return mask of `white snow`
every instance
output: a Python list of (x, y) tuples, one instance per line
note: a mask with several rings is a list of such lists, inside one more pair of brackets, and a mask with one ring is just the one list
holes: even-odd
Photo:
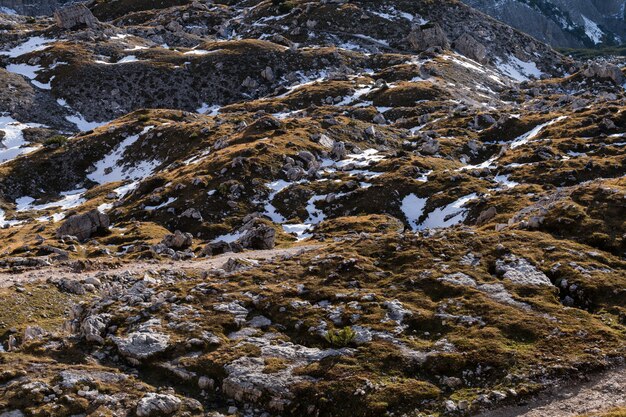
[(18, 13), (13, 9), (5, 6), (1, 6), (3, 7), (0, 7), (0, 13), (1, 13), (9, 15), (18, 15)]
[(593, 41), (595, 45), (602, 43), (602, 39), (605, 33), (599, 28), (598, 24), (586, 17), (586, 16), (582, 15), (584, 23), (584, 27), (586, 35)]
[(79, 189), (60, 193), (62, 198), (56, 201), (46, 203), (37, 205), (33, 204), (35, 200), (33, 197), (26, 196), (16, 199), (16, 209), (18, 212), (31, 211), (40, 211), (52, 208), (59, 208), (65, 210), (77, 207), (84, 203), (86, 201), (83, 197), (84, 192), (86, 192), (86, 189)]
[(11, 64), (7, 65), (6, 70), (9, 72), (24, 76), (32, 82), (36, 86), (42, 89), (50, 90), (51, 88), (50, 83), (55, 76), (51, 77), (50, 81), (46, 84), (39, 82), (35, 80), (38, 74), (43, 68), (38, 65), (32, 65), (19, 63), (17, 64)]
[(183, 55), (196, 55), (201, 56), (216, 53), (220, 51), (221, 51), (221, 49), (217, 49), (209, 51), (208, 50), (198, 49), (194, 49), (183, 53), (185, 54)]
[(496, 60), (496, 64), (499, 71), (513, 79), (520, 82), (527, 81), (532, 77), (536, 78), (540, 78), (543, 73), (534, 62), (525, 62), (513, 55), (509, 55), (507, 62), (503, 62), (499, 60)]
[(269, 217), (274, 223), (283, 223), (287, 220), (275, 210), (277, 209), (270, 203), (273, 199), (278, 193), (292, 184), (293, 183), (282, 180), (278, 180), (265, 185), (272, 190), (272, 191), (268, 197), (268, 201), (265, 205), (265, 215)]
[(48, 46), (48, 44), (57, 41), (54, 39), (50, 39), (38, 36), (33, 36), (23, 43), (7, 51), (0, 51), (0, 55), (7, 56), (11, 58), (15, 58), (25, 54), (46, 49)]
[(282, 227), (285, 232), (290, 233), (296, 234), (297, 240), (301, 240), (311, 236), (311, 234), (307, 232), (312, 228), (312, 224), (283, 224)]
[(0, 139), (0, 164), (13, 159), (20, 155), (31, 152), (37, 149), (37, 146), (32, 146), (23, 138), (23, 130), (29, 127), (41, 127), (41, 125), (31, 123), (25, 124), (18, 122), (12, 118), (7, 116), (0, 116), (0, 130), (4, 132), (5, 134), (4, 138)]
[(413, 230), (417, 228), (419, 224), (418, 222), (422, 215), (427, 202), (427, 198), (420, 198), (413, 194), (408, 194), (403, 200), (401, 205), (401, 209)]
[(322, 201), (326, 199), (328, 195), (320, 195), (311, 197), (308, 201), (306, 208), (309, 216), (306, 221), (306, 224), (314, 224), (312, 225), (318, 224), (325, 219), (325, 215), (322, 210), (318, 210), (314, 204), (318, 201)]
[(154, 126), (146, 126), (140, 134), (130, 136), (123, 141), (100, 161), (95, 165), (96, 169), (93, 173), (87, 175), (87, 178), (97, 183), (101, 184), (126, 180), (139, 180), (144, 178), (151, 174), (159, 163), (156, 161), (142, 161), (135, 165), (129, 165), (124, 162), (124, 155), (127, 149), (135, 143), (141, 136), (149, 131)]
[(516, 182), (509, 179), (509, 175), (507, 175), (502, 174), (494, 177), (494, 181), (504, 186), (504, 188), (513, 188), (515, 187), (520, 184)]
[(134, 62), (138, 61), (137, 57), (134, 55), (128, 55), (121, 59), (117, 62), (118, 64), (123, 63)]
[(27, 78), (32, 80), (36, 77), (38, 72), (43, 68), (39, 65), (17, 64), (9, 64), (6, 68), (7, 71), (15, 74), (22, 75)]
[(558, 122), (564, 120), (567, 116), (562, 116), (548, 122), (535, 127), (535, 128), (523, 135), (522, 135), (511, 142), (510, 147), (512, 150), (522, 145), (527, 143), (531, 140), (538, 136), (541, 131), (545, 128)]
[(62, 106), (75, 113), (74, 115), (70, 116), (66, 116), (66, 120), (76, 125), (79, 130), (84, 132), (92, 130), (104, 125), (110, 123), (110, 121), (104, 122), (90, 122), (85, 119), (84, 116), (72, 109), (63, 98), (57, 99), (57, 103)]
[(201, 107), (197, 109), (196, 108), (196, 113), (202, 114), (206, 114), (210, 116), (216, 116), (221, 108), (221, 106), (216, 104), (212, 105), (206, 104), (208, 103), (203, 103)]
[(74, 114), (76, 115), (70, 116), (66, 116), (66, 120), (76, 125), (80, 131), (89, 131), (97, 128), (111, 122), (90, 122), (86, 121), (84, 117), (79, 113)]
[(102, 60), (96, 60), (93, 62), (99, 64), (104, 65), (116, 65), (120, 64), (136, 62), (141, 61), (134, 55), (129, 55), (122, 58), (116, 62), (109, 62)]
[(212, 241), (213, 243), (222, 241), (227, 243), (231, 243), (236, 241), (245, 234), (241, 232), (236, 232), (232, 233), (223, 235), (217, 237)]
[(15, 220), (6, 220), (5, 213), (1, 208), (0, 210), (0, 228), (6, 227), (10, 227), (24, 222), (21, 221)]
[(431, 170), (430, 170), (426, 172), (417, 177), (416, 180), (420, 182), (428, 182), (428, 178), (433, 171)]
[(425, 229), (442, 228), (453, 226), (464, 221), (467, 214), (467, 212), (463, 207), (466, 203), (477, 198), (477, 194), (475, 193), (462, 197), (446, 206), (436, 209), (429, 213), (427, 217), (417, 228), (421, 230)]
[(497, 160), (497, 156), (495, 156), (479, 164), (473, 165), (466, 165), (457, 170), (458, 171), (462, 171), (479, 169), (494, 168), (496, 167), (495, 161)]
[[(334, 163), (334, 166), (338, 168), (343, 168), (348, 166), (361, 167), (366, 167), (376, 163), (384, 159), (385, 157), (379, 154), (379, 151), (375, 149), (365, 149), (362, 153), (358, 154), (348, 154), (346, 159)], [(321, 166), (325, 166), (326, 160)]]
[(113, 190), (114, 193), (120, 198), (122, 198), (136, 189), (139, 185), (139, 181), (132, 181)]
[(167, 201), (156, 206), (146, 206), (143, 208), (147, 211), (155, 211), (165, 207), (171, 204), (177, 200), (177, 198), (175, 197), (169, 197)]

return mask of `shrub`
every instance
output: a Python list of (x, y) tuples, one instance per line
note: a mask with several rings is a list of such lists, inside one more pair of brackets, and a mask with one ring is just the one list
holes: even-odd
[(351, 344), (355, 338), (357, 334), (349, 327), (347, 326), (340, 330), (328, 331), (324, 336), (325, 340), (333, 346), (340, 347), (345, 347)]
[(44, 141), (43, 145), (46, 147), (53, 148), (58, 148), (63, 146), (67, 143), (68, 139), (68, 138), (62, 135), (56, 135), (51, 137)]
[(290, 12), (295, 6), (291, 1), (287, 0), (272, 0), (272, 4), (277, 7), (277, 9), (280, 14), (285, 14)]

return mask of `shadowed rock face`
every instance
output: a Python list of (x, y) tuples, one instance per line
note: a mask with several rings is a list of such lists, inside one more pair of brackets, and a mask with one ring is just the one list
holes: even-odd
[(510, 0), (501, 1), (487, 0), (462, 0), (467, 4), (480, 10), (512, 26), (554, 46), (561, 47), (585, 47), (603, 44), (607, 45), (622, 43), (626, 34), (626, 28), (624, 12), (624, 0)]
[(0, 0), (0, 7), (4, 7), (12, 10), (19, 14), (30, 16), (38, 16), (51, 15), (56, 9), (65, 4), (72, 2), (71, 0)]

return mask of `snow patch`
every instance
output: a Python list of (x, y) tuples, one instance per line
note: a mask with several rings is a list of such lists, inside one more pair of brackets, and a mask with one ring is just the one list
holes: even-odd
[(10, 117), (6, 116), (0, 116), (0, 130), (6, 133), (4, 137), (0, 139), (0, 164), (4, 163), (15, 158), (20, 155), (32, 152), (38, 148), (37, 146), (32, 146), (23, 138), (23, 130), (30, 127), (40, 127), (42, 125), (30, 123), (27, 124), (21, 123)]
[(500, 72), (519, 82), (528, 81), (531, 77), (539, 79), (543, 73), (538, 67), (536, 63), (523, 61), (513, 55), (509, 55), (507, 62), (496, 59), (496, 66)]
[(582, 15), (584, 26), (585, 32), (588, 38), (592, 40), (595, 45), (602, 43), (602, 39), (605, 35), (603, 31), (599, 28), (598, 24), (591, 20), (586, 17), (587, 16)]
[(87, 175), (90, 180), (95, 182), (101, 184), (126, 180), (140, 180), (150, 175), (158, 165), (158, 161), (142, 161), (133, 166), (125, 163), (123, 158), (127, 149), (139, 140), (139, 138), (155, 126), (146, 126), (140, 134), (130, 136), (123, 141), (114, 149), (95, 165), (95, 171)]
[(402, 201), (401, 205), (401, 209), (410, 225), (413, 230), (417, 228), (419, 224), (419, 220), (422, 216), (427, 202), (427, 198), (420, 198), (413, 194), (408, 194)]

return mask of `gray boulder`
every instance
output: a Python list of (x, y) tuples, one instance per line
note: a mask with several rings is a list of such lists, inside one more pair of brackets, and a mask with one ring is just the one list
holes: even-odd
[(508, 280), (517, 285), (534, 286), (551, 286), (552, 284), (550, 280), (543, 272), (539, 270), (527, 260), (523, 258), (519, 258), (511, 254), (509, 254), (496, 261), (496, 273), (504, 279)]
[(125, 357), (137, 360), (147, 359), (166, 350), (169, 346), (170, 339), (168, 335), (155, 330), (154, 327), (158, 325), (158, 320), (150, 320), (139, 327), (137, 331), (130, 333), (125, 337), (113, 337), (111, 338), (118, 348), (119, 352)]
[(107, 215), (96, 210), (93, 210), (87, 213), (70, 216), (56, 231), (56, 237), (60, 238), (67, 235), (73, 236), (82, 241), (86, 240), (97, 234), (103, 233), (107, 231), (110, 225), (110, 221)]
[(488, 60), (488, 52), (486, 47), (475, 39), (474, 37), (467, 33), (465, 33), (456, 39), (454, 43), (454, 47), (458, 52), (467, 57), (480, 63), (486, 63)]
[(273, 249), (275, 245), (275, 229), (265, 224), (261, 224), (248, 230), (245, 235), (240, 238), (237, 242), (245, 249), (251, 249), (262, 250)]
[(176, 230), (174, 234), (169, 234), (164, 237), (161, 243), (167, 247), (172, 249), (179, 250), (188, 248), (192, 245), (193, 241), (193, 236), (189, 233), (184, 233), (178, 230)]
[(96, 28), (99, 22), (89, 9), (83, 3), (76, 3), (62, 8), (54, 12), (54, 17), (57, 27), (64, 29), (72, 29), (76, 27), (85, 26), (92, 28)]
[(625, 81), (624, 75), (619, 67), (613, 64), (606, 62), (590, 62), (582, 71), (582, 75), (588, 78), (594, 78), (605, 79), (610, 80), (617, 85), (623, 85)]
[(98, 315), (90, 316), (84, 319), (82, 323), (80, 328), (82, 336), (89, 342), (104, 343), (103, 335), (108, 325), (110, 318), (110, 316), (106, 314), (100, 314)]
[(425, 51), (431, 48), (438, 47), (443, 49), (447, 49), (450, 47), (450, 43), (444, 31), (438, 23), (430, 24), (414, 27), (407, 37), (407, 41), (412, 50), (419, 52)]
[(136, 410), (137, 416), (142, 417), (156, 416), (171, 415), (179, 410), (182, 403), (180, 399), (173, 395), (166, 394), (148, 393), (138, 402)]

